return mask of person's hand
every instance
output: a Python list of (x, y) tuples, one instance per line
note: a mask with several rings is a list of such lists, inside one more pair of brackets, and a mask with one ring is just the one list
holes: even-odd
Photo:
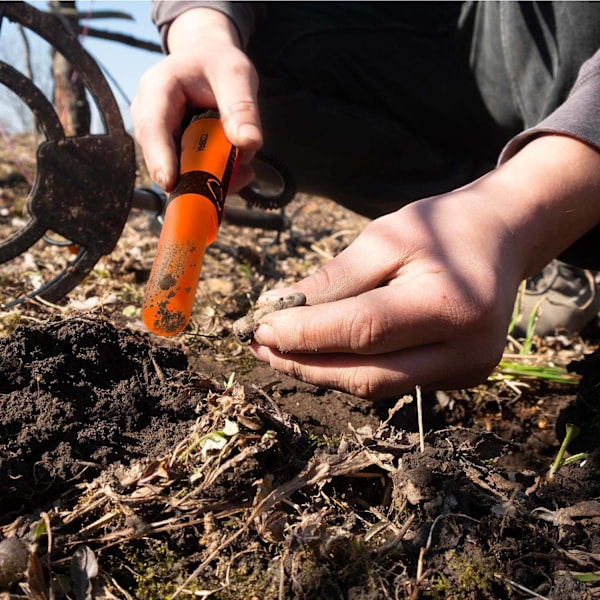
[(239, 46), (238, 34), (233, 25), (226, 16), (211, 8), (197, 8), (185, 12), (172, 23), (168, 35), (169, 55), (146, 72), (141, 78), (136, 96), (132, 103), (131, 111), (136, 137), (141, 146), (150, 176), (165, 191), (170, 192), (177, 181), (179, 168), (178, 147), (182, 119), (190, 106), (202, 109), (218, 107), (227, 137), (240, 151), (237, 167), (230, 185), (230, 191), (236, 191), (253, 180), (253, 173), (249, 164), (255, 152), (262, 145), (262, 134), (256, 97), (258, 85), (258, 78), (254, 67)]
[[(417, 384), (426, 389), (450, 389), (474, 385), (484, 380), (501, 358), (519, 281), (535, 272), (600, 220), (597, 198), (600, 188), (600, 153), (582, 143), (568, 137), (546, 136), (535, 141), (500, 168), (462, 189), (413, 203), (396, 212), (372, 222), (348, 248), (313, 275), (287, 289), (269, 292), (278, 296), (303, 291), (309, 306), (293, 308), (268, 314), (260, 320), (251, 347), (254, 355), (278, 370), (309, 382), (374, 399), (398, 396), (413, 390)], [(565, 156), (573, 156), (569, 169), (556, 167)], [(579, 202), (580, 210), (570, 210)]]
[(470, 385), (483, 379), (497, 363), (503, 350), (514, 298), (521, 278), (510, 249), (501, 241), (506, 238), (502, 222), (492, 218), (470, 197), (476, 192), (458, 192), (454, 194), (422, 200), (371, 223), (349, 247), (312, 276), (285, 290), (273, 290), (279, 295), (302, 291), (307, 297), (307, 306), (272, 313), (260, 320), (252, 345), (253, 353), (276, 369), (315, 384), (346, 391), (355, 395), (375, 399), (407, 393), (418, 384), (424, 387), (444, 389)]

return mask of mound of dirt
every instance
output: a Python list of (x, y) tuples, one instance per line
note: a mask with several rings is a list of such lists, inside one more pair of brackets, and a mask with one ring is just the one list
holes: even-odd
[[(393, 426), (401, 406), (414, 400), (407, 396), (378, 427), (352, 428), (336, 440), (311, 436), (266, 393), (231, 382), (224, 384), (189, 368), (185, 352), (175, 344), (157, 344), (146, 334), (120, 327), (101, 317), (80, 317), (28, 323), (0, 341), (0, 416), (4, 440), (0, 448), (0, 528), (5, 539), (0, 544), (0, 585), (14, 594), (10, 597), (174, 598), (183, 593), (209, 591), (214, 598), (268, 598), (520, 598), (524, 592), (546, 598), (591, 599), (600, 546), (600, 452), (595, 451), (548, 477), (546, 473), (507, 468), (507, 458), (524, 450), (521, 444), (480, 429), (451, 426), (420, 435)], [(597, 406), (597, 353), (573, 367), (583, 374), (577, 397), (586, 407)]]
[(106, 321), (79, 318), (19, 326), (11, 336), (0, 340), (0, 423), (3, 433), (3, 443), (0, 449), (0, 479), (4, 482), (0, 505), (3, 522), (25, 504), (31, 506), (60, 494), (67, 484), (76, 480), (86, 470), (87, 477), (96, 475), (112, 463), (159, 454), (184, 435), (195, 416), (196, 398), (182, 393), (182, 386), (192, 386), (198, 379), (186, 370), (187, 358), (181, 350), (152, 346), (142, 334), (117, 329)]

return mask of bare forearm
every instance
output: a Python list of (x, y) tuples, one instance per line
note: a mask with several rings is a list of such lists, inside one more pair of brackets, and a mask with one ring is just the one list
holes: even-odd
[(173, 21), (168, 31), (168, 45), (170, 53), (175, 53), (179, 51), (189, 51), (200, 44), (209, 42), (216, 43), (230, 44), (238, 48), (242, 47), (241, 42), (236, 28), (232, 21), (223, 13), (209, 8), (194, 8), (184, 13)]
[[(584, 234), (600, 223), (600, 152), (593, 147), (575, 138), (563, 135), (544, 135), (530, 142), (508, 161), (474, 185), (482, 188), (482, 202), (488, 202), (493, 199), (498, 216), (505, 221), (508, 229), (514, 237), (513, 242), (523, 268), (523, 278), (535, 273)], [(487, 190), (494, 190), (488, 197)]]

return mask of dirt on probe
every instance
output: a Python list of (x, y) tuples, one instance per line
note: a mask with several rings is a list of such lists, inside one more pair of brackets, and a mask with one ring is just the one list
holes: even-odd
[[(133, 211), (118, 245), (68, 297), (56, 304), (35, 300), (0, 312), (0, 599), (102, 598), (321, 599), (600, 599), (600, 359), (597, 324), (581, 337), (533, 338), (532, 352), (522, 354), (522, 341), (508, 337), (505, 359), (513, 364), (556, 367), (564, 373), (563, 383), (498, 369), (483, 386), (446, 393), (409, 396), (377, 404), (285, 377), (256, 360), (232, 332), (233, 323), (251, 310), (262, 290), (292, 282), (314, 271), (353, 240), (367, 221), (325, 199), (300, 194), (286, 210), (292, 227), (281, 233), (223, 224), (216, 242), (207, 250), (191, 322), (183, 333), (169, 340), (149, 334), (140, 319), (140, 307), (158, 239), (152, 216)], [(33, 289), (56, 273), (70, 257), (67, 249), (41, 243), (0, 268), (1, 300)], [(20, 164), (9, 154), (0, 155), (0, 233), (3, 240), (22, 223), (27, 185), (20, 173), (23, 165), (34, 171), (31, 139), (14, 138)], [(566, 431), (574, 424), (580, 431), (551, 472)], [(418, 405), (422, 405), (423, 437), (419, 433)], [(140, 165), (139, 184), (149, 183)]]

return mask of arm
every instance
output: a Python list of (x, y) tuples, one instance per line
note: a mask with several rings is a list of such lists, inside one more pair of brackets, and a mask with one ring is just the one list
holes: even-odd
[(473, 183), (446, 194), (421, 200), (372, 222), (350, 247), (312, 276), (277, 294), (304, 292), (311, 306), (294, 308), (267, 315), (260, 322), (251, 347), (255, 356), (277, 369), (307, 381), (374, 399), (401, 395), (420, 385), (427, 389), (449, 389), (469, 386), (483, 381), (501, 357), (519, 283), (524, 278), (537, 272), (551, 259), (600, 222), (600, 152), (587, 143), (570, 136), (549, 134), (537, 137), (499, 167)]
[[(537, 137), (550, 133), (565, 134), (581, 140), (596, 148), (600, 148), (600, 78), (600, 50), (582, 66), (577, 80), (566, 101), (538, 125), (519, 134), (509, 142), (501, 154), (499, 162), (501, 164), (513, 156), (528, 143)], [(597, 227), (578, 239), (561, 254), (559, 258), (586, 268), (600, 270), (600, 227)]]
[(168, 53), (168, 32), (171, 23), (185, 12), (193, 8), (209, 8), (225, 15), (235, 27), (241, 44), (245, 48), (249, 38), (258, 22), (264, 18), (266, 10), (263, 2), (228, 2), (213, 0), (206, 1), (194, 0), (178, 0), (177, 2), (161, 0), (154, 0), (152, 4), (152, 20), (159, 29), (164, 48)]

